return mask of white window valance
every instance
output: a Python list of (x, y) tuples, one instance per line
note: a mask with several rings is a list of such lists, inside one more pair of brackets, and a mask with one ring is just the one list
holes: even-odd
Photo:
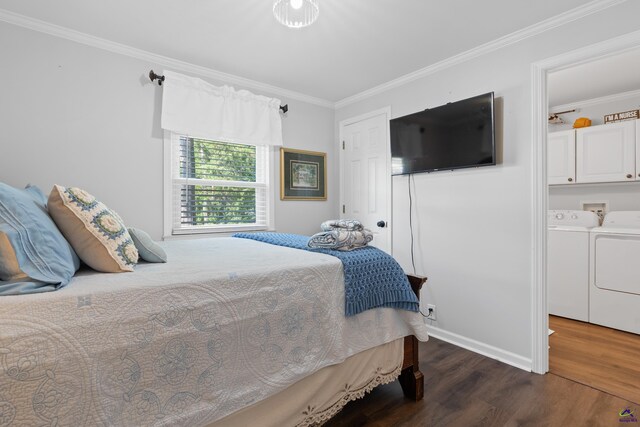
[(229, 86), (216, 87), (200, 79), (169, 71), (163, 71), (165, 76), (162, 105), (161, 125), (163, 129), (179, 134), (216, 141), (240, 143), (245, 144), (282, 146), (282, 126), (279, 112), (280, 100), (254, 94), (245, 90), (237, 90)]

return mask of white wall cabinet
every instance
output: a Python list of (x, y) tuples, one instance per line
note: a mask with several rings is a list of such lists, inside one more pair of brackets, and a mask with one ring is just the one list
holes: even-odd
[(548, 184), (568, 184), (575, 183), (576, 179), (576, 151), (575, 130), (570, 130), (552, 133), (548, 134), (548, 161), (547, 165), (548, 173)]
[(631, 181), (636, 180), (636, 121), (628, 121), (585, 128), (576, 130), (576, 182), (583, 183)]
[(628, 121), (552, 133), (548, 134), (548, 184), (553, 185), (562, 184), (640, 181), (640, 120)]

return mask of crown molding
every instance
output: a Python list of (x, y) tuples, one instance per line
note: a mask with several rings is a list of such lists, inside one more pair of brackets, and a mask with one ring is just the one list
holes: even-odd
[(608, 103), (619, 101), (632, 98), (640, 98), (640, 90), (634, 90), (596, 98), (577, 101), (570, 103), (555, 106), (550, 108), (549, 112), (554, 113), (573, 109), (582, 108)]
[(479, 46), (382, 84), (336, 102), (312, 96), (227, 73), (157, 54), (53, 24), (0, 8), (0, 21), (111, 52), (157, 64), (170, 69), (245, 87), (327, 108), (338, 109), (451, 67), (508, 46), (616, 5), (626, 2), (628, 0), (594, 0), (586, 4)]
[(519, 42), (555, 28), (625, 2), (628, 0), (594, 0), (586, 4), (565, 12), (553, 17), (484, 44), (443, 60), (421, 69), (392, 80), (336, 102), (334, 107), (338, 109), (392, 89), (459, 64)]
[(103, 50), (156, 64), (177, 71), (187, 72), (197, 76), (221, 81), (227, 84), (232, 84), (291, 99), (332, 109), (336, 106), (334, 102), (242, 77), (157, 54), (67, 28), (9, 11), (4, 9), (0, 9), (0, 21), (71, 41)]

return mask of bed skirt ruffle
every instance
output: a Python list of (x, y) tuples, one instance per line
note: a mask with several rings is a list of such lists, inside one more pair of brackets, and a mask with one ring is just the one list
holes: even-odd
[(393, 382), (400, 374), (403, 361), (404, 339), (399, 339), (351, 356), (342, 363), (323, 368), (275, 395), (226, 417), (207, 427), (232, 427), (242, 425), (255, 425), (256, 420), (260, 420), (260, 425), (264, 427), (276, 427), (291, 426), (308, 427), (322, 425), (343, 409), (349, 402), (363, 397), (377, 386)]

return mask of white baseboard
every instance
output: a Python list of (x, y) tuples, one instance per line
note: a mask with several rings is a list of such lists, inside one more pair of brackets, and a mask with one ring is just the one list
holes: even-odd
[(436, 327), (427, 325), (428, 331), (430, 336), (466, 349), (482, 355), (530, 372), (532, 371), (532, 360), (508, 351), (450, 332), (444, 330)]

